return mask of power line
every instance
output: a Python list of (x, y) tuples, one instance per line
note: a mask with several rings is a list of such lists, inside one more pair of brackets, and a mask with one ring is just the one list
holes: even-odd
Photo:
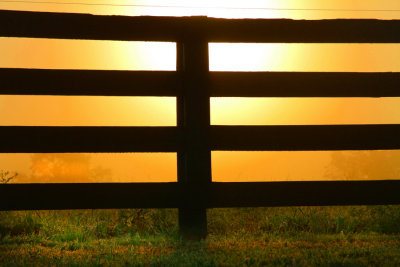
[(190, 6), (183, 6), (151, 5), (124, 4), (89, 3), (77, 2), (67, 2), (45, 1), (37, 1), (15, 0), (0, 0), (0, 2), (5, 3), (15, 3), (38, 4), (45, 4), (68, 5), (95, 6), (101, 6), (124, 7), (135, 7), (158, 8), (166, 8), (205, 9), (215, 9), (238, 10), (258, 10), (281, 11), (317, 11), (340, 12), (400, 12), (400, 9), (344, 9), (317, 8), (287, 8), (251, 7), (226, 7), (218, 6), (212, 7)]

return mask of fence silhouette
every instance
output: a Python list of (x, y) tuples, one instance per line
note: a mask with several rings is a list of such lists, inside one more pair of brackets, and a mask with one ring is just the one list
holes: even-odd
[(206, 208), (274, 206), (378, 204), (400, 204), (400, 180), (360, 181), (278, 182), (246, 182), (224, 183), (211, 182), (211, 150), (277, 151), (316, 150), (367, 150), (400, 149), (400, 125), (342, 125), (260, 126), (210, 126), (209, 97), (400, 97), (400, 73), (352, 73), (266, 72), (250, 73), (208, 72), (208, 42), (342, 43), (400, 43), (400, 20), (336, 20), (302, 21), (282, 19), (221, 19), (202, 17), (133, 17), (14, 11), (0, 11), (0, 36), (46, 38), (137, 41), (168, 41), (177, 43), (177, 72), (149, 71), (52, 70), (34, 69), (0, 69), (0, 95), (80, 95), (103, 96), (177, 96), (177, 127), (50, 127), (0, 126), (0, 153), (121, 152), (177, 152), (178, 178), (177, 183), (18, 184), (0, 184), (0, 210), (124, 208), (179, 208), (179, 223), (182, 234), (187, 237), (201, 238), (206, 236)]

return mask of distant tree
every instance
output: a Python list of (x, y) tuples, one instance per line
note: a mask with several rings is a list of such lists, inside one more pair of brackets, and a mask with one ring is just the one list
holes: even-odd
[(400, 179), (400, 151), (381, 151), (356, 151), (332, 152), (331, 164), (326, 173), (326, 177), (338, 177), (344, 180), (351, 180), (368, 179), (372, 180), (379, 179)]
[(93, 181), (98, 182), (102, 182), (109, 181), (109, 180), (112, 176), (112, 172), (111, 170), (100, 166), (93, 167), (95, 168), (90, 169), (90, 173), (89, 178), (92, 178)]
[(100, 167), (91, 168), (90, 155), (85, 154), (57, 153), (40, 153), (36, 154), (33, 154), (31, 158), (31, 171), (33, 180), (30, 182), (63, 182), (67, 183), (72, 182), (99, 182), (111, 176), (111, 171), (107, 169)]

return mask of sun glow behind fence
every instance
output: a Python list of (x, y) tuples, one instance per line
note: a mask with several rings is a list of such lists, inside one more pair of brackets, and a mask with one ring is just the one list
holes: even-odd
[[(245, 1), (239, 0), (204, 0), (200, 2), (196, 0), (143, 0), (127, 1), (121, 0), (107, 1), (98, 0), (94, 3), (90, 2), (86, 5), (84, 1), (68, 1), (54, 0), (56, 1), (0, 2), (0, 9), (35, 11), (61, 12), (76, 13), (88, 13), (102, 15), (148, 16), (205, 16), (223, 18), (281, 18), (318, 20), (319, 19), (356, 18), (395, 19), (400, 17), (400, 12), (395, 10), (400, 10), (400, 3), (396, 0), (373, 0), (363, 1), (331, 0), (320, 1), (312, 0), (283, 0), (279, 1), (249, 0)], [(61, 4), (53, 4), (58, 1)]]
[(2, 166), (6, 166), (9, 170), (13, 170), (18, 173), (17, 177), (10, 182), (12, 183), (88, 183), (111, 182), (177, 182), (177, 160), (176, 153), (16, 153), (12, 154), (0, 153), (0, 161)]
[(42, 96), (12, 95), (0, 96), (0, 114), (7, 114), (0, 117), (0, 125), (5, 126), (9, 125), (18, 126), (176, 126), (176, 98), (172, 97), (128, 97), (106, 96)]
[[(227, 70), (234, 71), (370, 71), (399, 71), (399, 45), (350, 45), (346, 44), (334, 45), (330, 44), (326, 45), (316, 44), (305, 45), (295, 44), (291, 45), (273, 44), (252, 45), (246, 44), (210, 44), (210, 70), (215, 71)], [(9, 51), (2, 55), (1, 67), (64, 68), (79, 69), (164, 70), (175, 71), (175, 44), (168, 44), (168, 49), (161, 48), (160, 43), (155, 44), (155, 56), (149, 56), (151, 48), (146, 48), (150, 43), (144, 43), (135, 48), (127, 42), (44, 40), (18, 38), (3, 38), (5, 43), (15, 41), (7, 44), (1, 51)], [(302, 124), (306, 122), (312, 124), (345, 123), (397, 123), (396, 107), (398, 107), (397, 98), (389, 99), (330, 99), (324, 99), (324, 105), (312, 105), (318, 99), (212, 99), (212, 124)], [(25, 109), (17, 106), (24, 106), (19, 100), (9, 101), (14, 96), (4, 96), (1, 107), (6, 115), (0, 119), (7, 120), (7, 125), (15, 125), (19, 114)], [(139, 111), (133, 102), (124, 106), (131, 106), (132, 110), (125, 109), (118, 114), (103, 114), (115, 120), (121, 120), (115, 124), (136, 125), (131, 118), (139, 118), (135, 115), (152, 117), (147, 112)], [(150, 125), (163, 125), (173, 120), (164, 117), (173, 113), (161, 109), (159, 104), (150, 103), (159, 115), (153, 115), (159, 122)], [(360, 102), (365, 102), (359, 105), (358, 115), (353, 113), (350, 118), (345, 112), (350, 106)], [(91, 104), (86, 107), (95, 113), (105, 109), (105, 103)], [(98, 118), (91, 121), (83, 116), (77, 116), (76, 120), (82, 120), (80, 124), (93, 125)], [(56, 122), (64, 121), (66, 125), (71, 124), (71, 119), (64, 117)], [(241, 154), (243, 161), (249, 161), (251, 157), (246, 158), (245, 152), (234, 152)], [(167, 109), (175, 108), (172, 100)], [(225, 166), (230, 166), (229, 162), (221, 162)], [(216, 120), (218, 113), (225, 114)], [(144, 104), (147, 98), (141, 98)], [(82, 57), (82, 50), (87, 57)], [(106, 103), (111, 101), (108, 96)], [(7, 64), (6, 56), (10, 58)], [(91, 49), (99, 45), (98, 49)], [(35, 105), (42, 105), (39, 101)], [(371, 112), (375, 115), (371, 118)], [(231, 48), (236, 46), (236, 50)], [(61, 48), (61, 52), (56, 50)], [(34, 101), (33, 96), (30, 101)]]

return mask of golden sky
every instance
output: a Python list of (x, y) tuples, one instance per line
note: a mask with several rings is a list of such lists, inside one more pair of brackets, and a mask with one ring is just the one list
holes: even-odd
[[(400, 10), (400, 2), (396, 0), (354, 0), (352, 1), (344, 0), (255, 0), (153, 0), (82, 0), (65, 1), (59, 0), (47, 1), (31, 0), (38, 2), (60, 2), (69, 4), (54, 4), (42, 3), (30, 4), (22, 1), (8, 2), (0, 3), (0, 9), (63, 12), (68, 12), (102, 14), (115, 14), (137, 16), (142, 15), (175, 16), (206, 15), (214, 17), (237, 18), (282, 18), (305, 19), (348, 18), (368, 18), (391, 19), (400, 17), (399, 12), (384, 12), (375, 10)], [(76, 5), (72, 3), (86, 3), (86, 5)], [(360, 9), (369, 11), (355, 11)], [(286, 10), (288, 9), (301, 9), (299, 10)], [(109, 6), (110, 2), (115, 6)], [(330, 9), (323, 11), (320, 9)]]
[[(353, 1), (338, 0), (234, 1), (176, 1), (162, 0), (122, 1), (92, 0), (69, 1), (53, 0), (62, 4), (40, 4), (16, 2), (0, 2), (0, 9), (130, 15), (182, 16), (199, 15), (233, 18), (281, 18), (304, 19), (360, 18), (400, 19), (400, 0), (375, 0)], [(396, 44), (216, 44), (210, 43), (210, 71), (295, 71), (400, 72), (400, 45)], [(0, 96), (0, 125), (48, 125), (57, 126), (98, 125), (121, 126), (174, 126), (176, 122), (175, 98), (136, 97), (20, 96)], [(0, 38), (0, 68), (99, 69), (136, 70), (160, 70), (175, 71), (175, 43), (65, 40), (25, 38)], [(211, 124), (244, 125), (307, 124), (363, 124), (400, 123), (400, 102), (398, 98), (211, 98)], [(213, 181), (295, 180), (300, 179), (341, 179), (336, 177), (325, 178), (324, 174), (331, 161), (332, 152), (212, 152)], [(176, 181), (176, 157), (175, 153), (137, 154), (117, 154), (91, 154), (91, 165), (104, 167), (112, 170), (110, 181)], [(29, 175), (31, 168), (31, 154), (0, 154), (0, 167)], [(391, 12), (382, 10), (399, 10)]]

